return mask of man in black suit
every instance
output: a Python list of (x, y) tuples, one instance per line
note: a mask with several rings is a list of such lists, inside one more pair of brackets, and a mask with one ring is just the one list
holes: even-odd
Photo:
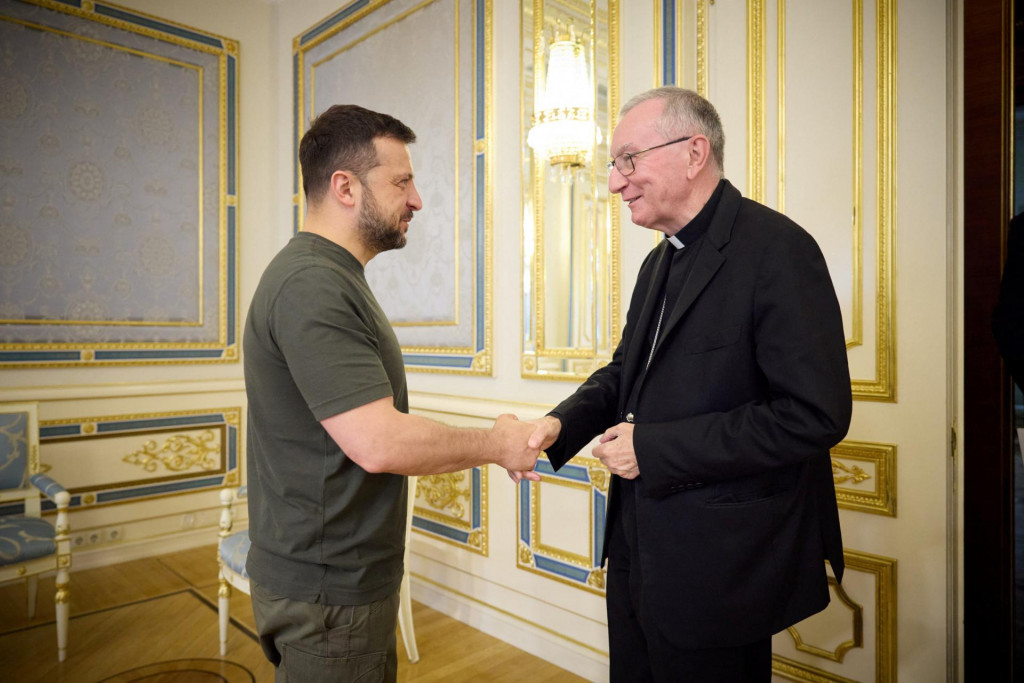
[[(846, 435), (851, 413), (851, 390), (841, 313), (825, 262), (814, 238), (786, 217), (743, 197), (722, 175), (724, 139), (719, 116), (711, 104), (692, 91), (666, 87), (643, 93), (627, 103), (612, 138), (609, 186), (629, 207), (635, 224), (667, 235), (642, 263), (620, 344), (610, 362), (540, 421), (530, 446), (544, 447), (554, 467), (559, 468), (595, 436), (603, 435), (593, 452), (613, 473), (605, 541), (611, 681), (769, 681), (771, 674), (771, 635), (823, 609), (829, 601), (825, 559), (841, 580), (844, 562), (829, 449)], [(509, 472), (513, 479), (540, 479), (535, 472)]]

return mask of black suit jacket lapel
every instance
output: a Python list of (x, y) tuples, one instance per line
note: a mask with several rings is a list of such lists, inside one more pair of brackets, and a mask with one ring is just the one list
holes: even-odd
[(654, 318), (660, 312), (660, 287), (671, 261), (668, 245), (663, 242), (657, 248), (660, 252), (655, 256), (656, 260), (651, 269), (651, 276), (648, 282), (641, 311), (632, 330), (623, 365), (622, 387), (628, 391), (644, 368), (648, 351), (646, 343), (647, 333)]
[[(679, 323), (702, 291), (706, 288), (726, 259), (720, 251), (729, 242), (733, 226), (742, 198), (739, 192), (726, 180), (726, 185), (710, 225), (705, 235), (689, 274), (673, 307), (662, 326), (661, 339), (665, 339)], [(664, 349), (664, 345), (656, 345), (654, 356), (656, 358)]]

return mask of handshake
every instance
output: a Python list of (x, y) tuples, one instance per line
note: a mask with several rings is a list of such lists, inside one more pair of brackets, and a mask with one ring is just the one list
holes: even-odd
[[(541, 452), (555, 443), (561, 433), (562, 423), (558, 418), (547, 416), (535, 420), (521, 421), (514, 415), (504, 414), (499, 416), (491, 430), (490, 436), (497, 449), (498, 456), (494, 461), (506, 469), (511, 479), (517, 483), (524, 479), (540, 482), (540, 476), (535, 470), (536, 462)], [(633, 446), (633, 424), (621, 423), (610, 428), (601, 436), (599, 445), (591, 451), (612, 473), (627, 479), (633, 479), (639, 476), (639, 468)]]
[(534, 471), (540, 452), (549, 447), (557, 440), (561, 430), (561, 421), (551, 416), (547, 416), (534, 420), (520, 421), (514, 414), (503, 414), (498, 417), (489, 434), (497, 454), (494, 461), (506, 469), (513, 481), (518, 482), (524, 478), (536, 481), (540, 481), (540, 475)]

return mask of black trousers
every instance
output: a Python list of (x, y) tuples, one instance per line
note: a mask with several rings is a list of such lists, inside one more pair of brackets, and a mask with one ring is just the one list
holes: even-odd
[(606, 583), (610, 654), (610, 683), (770, 683), (772, 659), (770, 636), (756, 642), (740, 646), (691, 650), (680, 649), (667, 641), (658, 629), (640, 611), (642, 584), (638, 555), (627, 541), (622, 526), (623, 516), (628, 524), (633, 520), (628, 510), (626, 515), (618, 514), (615, 519), (609, 544), (608, 570)]

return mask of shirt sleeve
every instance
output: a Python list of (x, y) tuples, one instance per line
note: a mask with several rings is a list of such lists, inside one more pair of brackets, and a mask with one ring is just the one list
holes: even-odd
[(297, 272), (284, 283), (270, 310), (270, 330), (284, 357), (290, 373), (309, 408), (317, 420), (322, 420), (394, 394), (382, 361), (376, 327), (361, 292), (342, 275), (328, 268), (312, 267)]

